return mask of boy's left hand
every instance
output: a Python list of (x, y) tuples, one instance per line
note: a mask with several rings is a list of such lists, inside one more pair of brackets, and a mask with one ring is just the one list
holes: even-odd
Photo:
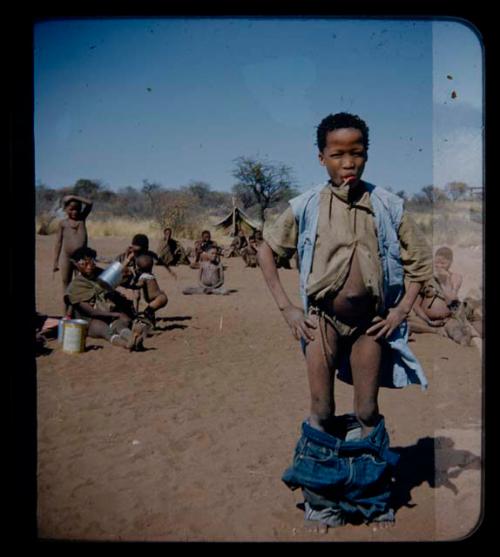
[(396, 307), (390, 309), (387, 316), (384, 319), (378, 316), (373, 319), (373, 325), (365, 331), (369, 335), (375, 335), (374, 340), (378, 340), (383, 337), (388, 339), (395, 329), (407, 318), (408, 314), (401, 308)]

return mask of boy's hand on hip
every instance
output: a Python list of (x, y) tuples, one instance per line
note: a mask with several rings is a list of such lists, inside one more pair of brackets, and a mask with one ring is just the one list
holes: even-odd
[(306, 343), (315, 339), (311, 330), (316, 328), (316, 324), (306, 317), (303, 310), (293, 305), (290, 305), (281, 310), (285, 319), (297, 341), (303, 338)]
[(374, 318), (373, 322), (374, 324), (365, 332), (369, 335), (375, 335), (374, 340), (378, 340), (382, 338), (389, 338), (394, 331), (408, 316), (407, 312), (401, 308), (396, 307), (390, 309), (386, 318), (382, 318), (378, 316)]

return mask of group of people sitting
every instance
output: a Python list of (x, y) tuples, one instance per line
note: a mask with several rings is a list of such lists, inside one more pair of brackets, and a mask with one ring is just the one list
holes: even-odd
[[(98, 338), (104, 338), (114, 345), (131, 350), (141, 350), (145, 339), (156, 326), (155, 313), (168, 304), (167, 294), (161, 289), (153, 272), (153, 265), (162, 265), (175, 277), (171, 267), (184, 264), (199, 270), (198, 285), (182, 289), (184, 295), (203, 294), (227, 295), (235, 291), (224, 287), (224, 268), (220, 257), (242, 257), (246, 267), (258, 267), (257, 248), (263, 238), (261, 230), (256, 230), (248, 237), (241, 228), (228, 248), (223, 249), (211, 237), (210, 231), (204, 230), (192, 249), (186, 249), (174, 238), (170, 227), (165, 228), (156, 253), (149, 250), (149, 238), (143, 234), (136, 234), (127, 249), (115, 259), (124, 265), (122, 280), (118, 288), (110, 289), (97, 280), (103, 269), (97, 266), (97, 254), (87, 243), (86, 219), (92, 208), (91, 200), (69, 194), (62, 200), (67, 217), (59, 223), (55, 247), (54, 272), (59, 270), (60, 260), (64, 295), (65, 316), (84, 319), (88, 322), (88, 336)], [(447, 247), (440, 247), (434, 255), (434, 276), (422, 289), (409, 319), (410, 331), (414, 333), (436, 332), (463, 345), (469, 345), (473, 337), (482, 337), (482, 313), (480, 300), (470, 297), (460, 300), (458, 295), (462, 282), (462, 276), (452, 271), (453, 251)], [(275, 254), (276, 266), (291, 269), (290, 261)], [(147, 305), (139, 312), (140, 294)], [(72, 279), (75, 270), (79, 273)], [(127, 290), (131, 292), (131, 296), (126, 295)]]
[[(176, 277), (172, 267), (184, 264), (199, 270), (197, 286), (184, 288), (183, 293), (187, 295), (198, 294), (211, 294), (226, 295), (236, 291), (224, 287), (224, 267), (220, 259), (224, 252), (211, 237), (210, 231), (204, 230), (192, 249), (186, 249), (174, 238), (170, 227), (165, 228), (156, 253), (149, 249), (149, 238), (144, 234), (136, 234), (127, 249), (115, 258), (122, 266), (121, 282), (114, 289), (98, 278), (104, 270), (97, 262), (113, 262), (104, 258), (98, 258), (96, 251), (87, 245), (88, 239), (86, 219), (92, 209), (92, 201), (75, 195), (67, 195), (62, 201), (67, 218), (60, 221), (56, 238), (53, 272), (61, 271), (65, 317), (85, 320), (88, 324), (87, 333), (89, 337), (107, 339), (111, 344), (131, 350), (143, 350), (145, 339), (156, 327), (156, 312), (168, 305), (168, 296), (160, 287), (153, 271), (154, 264), (165, 267), (169, 273)], [(262, 240), (262, 234), (258, 231), (247, 239), (241, 232), (238, 236), (240, 243), (235, 253), (243, 257), (247, 266), (257, 266), (255, 243)], [(143, 310), (139, 311), (141, 297), (145, 303)], [(240, 244), (243, 236), (245, 245)]]

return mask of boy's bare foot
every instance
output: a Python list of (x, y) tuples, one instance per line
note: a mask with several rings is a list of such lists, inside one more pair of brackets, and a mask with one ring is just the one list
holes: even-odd
[(394, 527), (395, 523), (395, 515), (393, 509), (389, 509), (388, 511), (376, 517), (369, 522), (369, 525), (373, 526), (373, 530), (380, 529), (386, 529)]
[(311, 507), (309, 503), (305, 500), (304, 505), (304, 527), (308, 530), (320, 533), (327, 533), (328, 528), (333, 528), (345, 525), (345, 520), (340, 509), (326, 507), (321, 509), (315, 509)]
[(113, 346), (117, 346), (123, 348), (128, 349), (128, 344), (127, 340), (120, 335), (119, 334), (115, 334), (110, 338), (110, 342)]
[(135, 321), (133, 325), (131, 330), (132, 334), (133, 343), (129, 350), (139, 351), (143, 349), (143, 342), (147, 335), (148, 328), (147, 324), (140, 321)]

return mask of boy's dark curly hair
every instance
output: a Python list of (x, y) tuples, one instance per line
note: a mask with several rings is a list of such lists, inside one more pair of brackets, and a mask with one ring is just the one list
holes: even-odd
[(89, 247), (81, 247), (77, 249), (71, 254), (70, 259), (77, 262), (87, 258), (95, 259), (97, 255), (95, 250)]
[(331, 114), (325, 117), (320, 123), (317, 128), (317, 145), (320, 152), (322, 152), (326, 146), (326, 138), (328, 133), (335, 130), (349, 128), (358, 129), (362, 134), (364, 147), (368, 151), (369, 141), (369, 129), (365, 122), (356, 115), (344, 112), (342, 112), (335, 114)]

